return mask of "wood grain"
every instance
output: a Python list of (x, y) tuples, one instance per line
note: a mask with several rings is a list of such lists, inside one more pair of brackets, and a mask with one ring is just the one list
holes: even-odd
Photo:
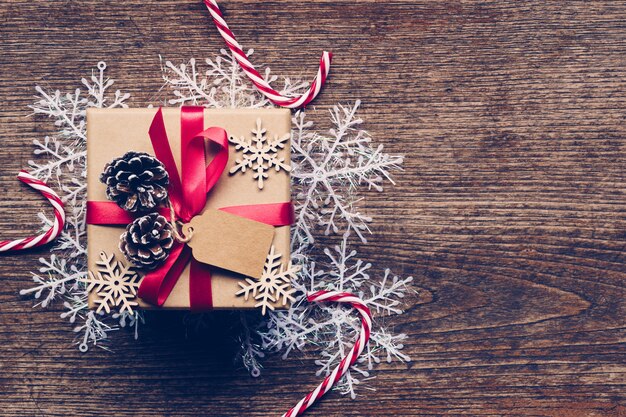
[[(414, 275), (421, 294), (393, 324), (411, 337), (405, 347), (413, 362), (381, 364), (369, 385), (377, 390), (353, 401), (333, 393), (311, 412), (311, 416), (425, 416), (448, 415), (493, 416), (626, 416), (626, 208), (626, 81), (626, 4), (614, 1), (537, 2), (533, 1), (313, 1), (305, 2), (234, 0), (221, 2), (228, 21), (245, 48), (256, 48), (255, 61), (269, 64), (277, 74), (311, 78), (321, 49), (330, 48), (335, 54), (330, 82), (315, 104), (317, 121), (324, 127), (328, 105), (363, 99), (362, 115), (375, 138), (391, 152), (407, 154), (404, 170), (384, 194), (368, 193), (362, 207), (375, 218), (370, 242), (359, 249), (363, 257), (402, 275)], [(84, 355), (69, 346), (72, 332), (58, 310), (40, 311), (18, 296), (42, 251), (0, 258), (0, 415), (7, 416), (256, 416), (279, 415), (316, 383), (314, 357), (268, 358), (262, 378), (252, 379), (231, 364), (228, 317), (223, 328), (211, 329), (211, 335), (185, 337), (178, 314), (151, 314), (138, 343), (124, 330), (114, 335), (114, 353), (96, 349)], [(143, 106), (160, 98), (159, 54), (175, 62), (213, 56), (223, 45), (200, 1), (34, 1), (2, 1), (0, 8), (0, 136), (4, 149), (0, 158), (0, 234), (4, 239), (30, 232), (41, 201), (13, 178), (32, 156), (31, 141), (51, 132), (50, 122), (27, 116), (36, 83), (70, 91), (96, 62), (105, 58), (119, 88), (132, 94), (132, 105)]]

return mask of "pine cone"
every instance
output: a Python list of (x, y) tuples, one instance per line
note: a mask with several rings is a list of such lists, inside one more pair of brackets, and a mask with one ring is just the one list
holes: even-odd
[(152, 213), (136, 219), (128, 225), (125, 232), (121, 235), (120, 240), (119, 248), (129, 261), (141, 268), (148, 269), (153, 269), (160, 265), (168, 256), (174, 243), (172, 226), (168, 222), (166, 218), (156, 213)]
[(150, 211), (168, 198), (167, 187), (169, 183), (168, 174), (163, 164), (156, 158), (146, 153), (130, 151), (108, 163), (100, 177), (100, 181), (107, 186), (106, 193), (108, 198), (116, 203), (122, 208), (130, 212), (143, 212)]

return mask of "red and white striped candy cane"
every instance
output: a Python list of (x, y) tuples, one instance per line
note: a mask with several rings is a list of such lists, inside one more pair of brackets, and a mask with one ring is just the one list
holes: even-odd
[(347, 356), (343, 358), (339, 364), (314, 390), (310, 392), (281, 417), (292, 417), (301, 415), (314, 403), (331, 389), (356, 361), (369, 341), (372, 322), (371, 312), (365, 303), (360, 299), (352, 294), (348, 293), (333, 291), (320, 291), (306, 295), (309, 302), (336, 302), (349, 304), (358, 311), (361, 317), (361, 330), (359, 337), (354, 346)]
[(48, 243), (55, 239), (62, 231), (65, 223), (65, 217), (64, 206), (59, 196), (42, 181), (34, 177), (26, 171), (22, 171), (17, 175), (18, 179), (32, 188), (38, 191), (49, 200), (54, 209), (55, 218), (52, 226), (47, 229), (44, 233), (38, 235), (20, 239), (0, 241), (0, 252), (4, 252), (21, 250), (43, 245)]
[(304, 94), (299, 97), (285, 97), (275, 90), (267, 83), (249, 60), (232, 32), (224, 20), (216, 0), (203, 0), (208, 9), (219, 31), (229, 48), (233, 53), (235, 58), (249, 78), (254, 84), (270, 101), (279, 106), (290, 108), (299, 108), (305, 106), (317, 96), (325, 82), (329, 73), (332, 57), (332, 53), (324, 51), (320, 60), (320, 65), (317, 74), (310, 87)]

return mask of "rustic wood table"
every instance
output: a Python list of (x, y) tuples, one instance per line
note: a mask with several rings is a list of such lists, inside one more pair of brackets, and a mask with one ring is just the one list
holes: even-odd
[[(413, 362), (380, 364), (368, 386), (354, 402), (334, 392), (309, 414), (313, 416), (425, 416), (430, 415), (619, 416), (626, 415), (626, 176), (626, 4), (615, 1), (540, 2), (536, 1), (284, 1), (222, 0), (227, 19), (245, 47), (257, 49), (255, 62), (265, 62), (278, 74), (312, 78), (320, 52), (327, 47), (336, 53), (330, 81), (316, 103), (318, 112), (338, 102), (363, 101), (362, 114), (374, 138), (391, 152), (406, 154), (404, 169), (385, 193), (366, 193), (361, 207), (375, 218), (369, 243), (360, 246), (360, 254), (381, 269), (389, 266), (397, 274), (414, 276), (419, 295), (408, 302), (407, 313), (390, 322), (409, 337), (405, 350)], [(151, 313), (138, 342), (125, 330), (115, 333), (111, 352), (95, 348), (84, 354), (72, 347), (72, 331), (58, 306), (50, 310), (32, 309), (32, 300), (19, 296), (44, 250), (0, 257), (0, 416), (278, 416), (318, 381), (313, 353), (290, 358), (268, 357), (262, 377), (254, 380), (233, 364), (229, 325), (186, 336), (179, 314)], [(0, 137), (4, 148), (0, 155), (0, 237), (17, 237), (36, 229), (36, 213), (45, 203), (15, 180), (15, 175), (32, 157), (32, 140), (52, 132), (51, 122), (28, 115), (36, 84), (71, 91), (98, 61), (106, 60), (119, 88), (132, 94), (131, 106), (146, 106), (161, 86), (159, 54), (174, 62), (213, 56), (224, 45), (200, 1), (12, 1), (0, 3)]]

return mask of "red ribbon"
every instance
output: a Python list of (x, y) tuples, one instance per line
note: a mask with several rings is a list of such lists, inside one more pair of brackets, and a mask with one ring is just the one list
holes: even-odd
[[(157, 111), (149, 130), (149, 134), (156, 156), (164, 165), (169, 175), (170, 184), (168, 190), (170, 199), (177, 218), (187, 223), (205, 208), (207, 194), (217, 182), (225, 168), (228, 160), (228, 139), (225, 129), (213, 127), (204, 130), (203, 107), (181, 107), (181, 175), (179, 175), (169, 143), (161, 109)], [(176, 243), (165, 262), (160, 267), (144, 276), (138, 291), (139, 297), (152, 304), (162, 306), (174, 287), (186, 265), (190, 263), (189, 291), (191, 310), (204, 310), (212, 308), (211, 272), (210, 266), (193, 259), (191, 248), (185, 244)], [(293, 209), (290, 201), (280, 203), (248, 205), (224, 207), (219, 209), (230, 213), (274, 226), (285, 226), (293, 223)], [(134, 216), (120, 208), (114, 202), (91, 201), (87, 202), (87, 224), (125, 225), (133, 221)], [(214, 144), (217, 153), (208, 165), (206, 164), (205, 139)], [(160, 213), (169, 218), (169, 210), (161, 207)]]

